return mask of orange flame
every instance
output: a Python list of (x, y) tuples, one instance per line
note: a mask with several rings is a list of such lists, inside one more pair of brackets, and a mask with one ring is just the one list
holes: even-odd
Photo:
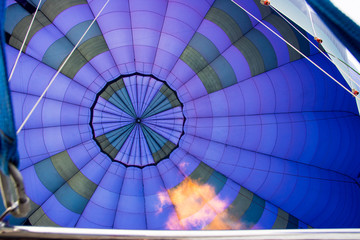
[(187, 177), (181, 184), (167, 192), (162, 192), (158, 194), (159, 202), (159, 206), (158, 213), (162, 212), (163, 207), (167, 205), (173, 204), (175, 208), (176, 213), (171, 214), (167, 222), (167, 228), (172, 230), (177, 229), (239, 229), (241, 226), (239, 220), (233, 218), (228, 212), (226, 208), (228, 205), (228, 201), (221, 199), (216, 195), (215, 188), (208, 184), (202, 184)]

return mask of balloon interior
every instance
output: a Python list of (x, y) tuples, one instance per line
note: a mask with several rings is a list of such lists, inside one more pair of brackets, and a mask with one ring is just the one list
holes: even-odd
[[(276, 12), (268, 0), (150, 0), (61, 0), (32, 0), (22, 1), (6, 0), (5, 39), (4, 47), (8, 73), (17, 64), (9, 83), (18, 141), (19, 169), (24, 178), (25, 190), (31, 201), (29, 214), (24, 218), (10, 218), (10, 223), (40, 226), (133, 229), (232, 229), (360, 227), (359, 149), (360, 121), (356, 100), (358, 93), (357, 87), (350, 87), (335, 65), (329, 59), (321, 43), (328, 43), (301, 28), (299, 24)], [(27, 34), (21, 56), (16, 58)], [(31, 29), (26, 32), (36, 12)], [(340, 83), (334, 82), (328, 74)]]

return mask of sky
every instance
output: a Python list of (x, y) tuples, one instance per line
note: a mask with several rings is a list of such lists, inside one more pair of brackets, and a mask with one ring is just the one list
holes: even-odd
[(360, 24), (360, 16), (359, 12), (360, 6), (360, 0), (331, 0), (332, 3), (338, 8), (342, 11), (348, 16), (354, 20), (359, 26)]

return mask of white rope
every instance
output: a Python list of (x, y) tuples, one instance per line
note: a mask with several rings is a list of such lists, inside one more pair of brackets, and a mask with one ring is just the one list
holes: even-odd
[(103, 7), (101, 9), (96, 16), (84, 33), (78, 41), (77, 43), (64, 61), (59, 68), (56, 73), (52, 78), (47, 86), (35, 104), (23, 122), (20, 126), (17, 131), (17, 134), (19, 134), (30, 117), (42, 99), (54, 81), (60, 72), (72, 55), (77, 48), (80, 43), (92, 26), (95, 22), (110, 0), (107, 0)]
[[(312, 45), (324, 56), (337, 67), (334, 61), (326, 54), (315, 44), (305, 35), (298, 29), (289, 21), (284, 17), (282, 13), (280, 13), (277, 9), (270, 5), (271, 8), (280, 16), (292, 27), (300, 34)], [(355, 83), (360, 89), (360, 86), (347, 72), (340, 68), (337, 69), (350, 79), (350, 83), (352, 89), (352, 85), (351, 83)], [(335, 56), (333, 57), (336, 57), (341, 63), (340, 59)]]
[(360, 100), (360, 98), (352, 93), (353, 92), (349, 90), (333, 77), (318, 65), (304, 54), (286, 40), (269, 27), (252, 14), (237, 3), (232, 0), (230, 0), (234, 3), (249, 15), (257, 21), (266, 28), (283, 41), (297, 52), (311, 63), (326, 75), (334, 81), (348, 92), (353, 96)]
[(21, 54), (23, 50), (32, 26), (37, 14), (42, 1), (43, 0), (40, 0), (38, 4), (35, 12), (28, 28), (23, 42), (16, 59), (13, 67), (10, 74), (8, 81), (10, 81), (13, 75), (18, 62)]
[(304, 4), (306, 5), (308, 12), (310, 20), (314, 34), (315, 38), (317, 36), (313, 22), (312, 15), (310, 8), (310, 7), (306, 2), (305, 0), (304, 0)]

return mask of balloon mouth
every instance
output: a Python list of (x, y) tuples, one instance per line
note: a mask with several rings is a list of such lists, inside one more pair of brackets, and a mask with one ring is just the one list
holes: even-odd
[(159, 79), (152, 75), (133, 73), (135, 74), (121, 76), (109, 82), (99, 91), (91, 108), (91, 115), (90, 126), (92, 130), (94, 140), (100, 148), (101, 152), (105, 153), (112, 161), (119, 162), (127, 166), (144, 167), (150, 165), (155, 165), (162, 160), (168, 157), (178, 146), (180, 139), (184, 134), (184, 129), (185, 117), (183, 113), (183, 105), (178, 98), (177, 94), (166, 82)]

